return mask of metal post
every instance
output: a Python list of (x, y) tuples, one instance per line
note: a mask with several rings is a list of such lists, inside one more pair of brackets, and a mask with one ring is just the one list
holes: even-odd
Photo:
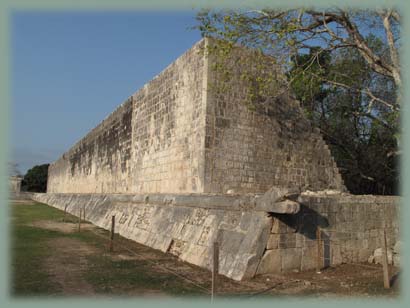
[(219, 272), (219, 246), (218, 242), (214, 242), (213, 245), (213, 257), (212, 276), (212, 282), (211, 297), (211, 301), (213, 302), (216, 292), (217, 276)]
[(115, 215), (113, 215), (112, 218), (111, 230), (110, 239), (110, 243), (109, 248), (110, 252), (113, 252), (114, 248), (113, 245), (114, 247), (114, 240), (115, 224)]
[(383, 267), (383, 274), (384, 284), (384, 288), (389, 289), (390, 287), (390, 283), (388, 266), (387, 241), (386, 235), (386, 231), (384, 228), (383, 233), (382, 243), (383, 245), (383, 261), (382, 259)]

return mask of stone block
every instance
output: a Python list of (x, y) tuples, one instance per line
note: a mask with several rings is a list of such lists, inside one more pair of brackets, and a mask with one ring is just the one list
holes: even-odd
[(337, 245), (331, 245), (331, 265), (337, 265), (342, 264), (342, 258), (340, 246), (340, 245), (335, 244)]
[(285, 248), (283, 249), (290, 248), (295, 248), (296, 246), (296, 233), (283, 233), (285, 234), (280, 234), (279, 247), (280, 248)]
[(285, 249), (281, 249), (282, 273), (283, 272), (288, 272), (294, 270), (300, 270), (301, 268), (302, 253), (302, 249), (300, 248), (287, 248)]
[(281, 254), (281, 250), (277, 249), (273, 249), (275, 250), (267, 250), (263, 255), (257, 270), (257, 274), (276, 273), (280, 273), (282, 269)]
[(279, 234), (270, 234), (268, 240), (267, 247), (265, 248), (269, 250), (271, 249), (275, 249), (279, 248), (280, 236)]
[(271, 233), (275, 234), (279, 234), (286, 233), (287, 231), (287, 225), (280, 220), (280, 219), (273, 217), (271, 232)]

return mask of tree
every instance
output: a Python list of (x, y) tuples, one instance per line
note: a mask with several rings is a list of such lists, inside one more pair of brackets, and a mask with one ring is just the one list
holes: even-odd
[(22, 186), (28, 191), (35, 192), (46, 192), (47, 188), (48, 170), (49, 164), (43, 164), (41, 165), (37, 165), (28, 170), (26, 174), (25, 174), (22, 182)]
[[(386, 127), (376, 120), (363, 116), (363, 111), (368, 108), (369, 102), (358, 91), (344, 88), (330, 87), (322, 80), (326, 78), (333, 78), (329, 75), (349, 75), (345, 82), (358, 89), (366, 87), (371, 83), (376, 84), (378, 88), (383, 88), (386, 92), (390, 91), (383, 80), (374, 79), (365, 62), (354, 50), (345, 50), (333, 55), (333, 57), (325, 56), (320, 59), (320, 65), (313, 65), (307, 70), (302, 73), (309, 58), (309, 54), (300, 55), (293, 62), (293, 66), (288, 75), (295, 80), (292, 86), (293, 92), (302, 103), (307, 115), (314, 124), (319, 127), (325, 139), (329, 145), (341, 171), (347, 187), (353, 193), (393, 194), (397, 193), (398, 173), (398, 165), (395, 159), (389, 154), (396, 150), (395, 138)], [(378, 110), (380, 117), (389, 122), (388, 118), (382, 114), (383, 110)], [(388, 95), (394, 97), (394, 91)], [(320, 74), (320, 78), (314, 77)]]
[[(197, 15), (198, 27), (203, 36), (209, 36), (261, 50), (266, 54), (272, 55), (280, 62), (286, 65), (292, 58), (304, 51), (316, 48), (316, 52), (310, 54), (307, 67), (316, 62), (322, 53), (334, 52), (343, 49), (353, 49), (357, 51), (373, 73), (391, 80), (397, 90), (401, 90), (401, 76), (398, 50), (401, 44), (400, 37), (400, 16), (396, 11), (389, 9), (377, 11), (364, 10), (348, 11), (340, 9), (319, 10), (309, 9), (275, 10), (266, 9), (264, 10), (236, 11), (217, 11), (203, 10)], [(397, 114), (400, 110), (400, 95), (395, 95), (394, 99), (377, 95), (370, 87), (355, 90), (368, 97), (372, 101), (372, 106), (382, 105)], [(369, 31), (376, 33), (383, 39), (383, 46), (382, 50), (377, 51), (366, 41), (364, 33)], [(347, 84), (336, 78), (330, 79), (326, 78), (326, 83), (339, 88), (352, 88)], [(366, 116), (374, 118), (373, 109), (366, 110)]]
[[(310, 9), (276, 10), (267, 9), (246, 11), (215, 11), (205, 10), (196, 15), (199, 22), (198, 27), (204, 36), (217, 38), (224, 53), (236, 44), (247, 46), (274, 57), (286, 70), (288, 88), (294, 92), (311, 121), (320, 128), (337, 161), (349, 190), (355, 193), (394, 193), (398, 181), (397, 160), (399, 135), (399, 114), (401, 107), (401, 77), (398, 53), (401, 44), (400, 37), (400, 16), (396, 11), (389, 9), (378, 11), (363, 10), (349, 11), (338, 9), (331, 9), (322, 11)], [(272, 81), (263, 78), (257, 82), (264, 84)]]

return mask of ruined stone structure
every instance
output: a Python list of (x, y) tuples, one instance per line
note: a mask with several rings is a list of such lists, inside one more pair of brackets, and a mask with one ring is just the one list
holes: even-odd
[(20, 194), (21, 190), (21, 183), (23, 178), (20, 176), (10, 176), (9, 179), (9, 191), (11, 196), (17, 196)]
[[(246, 85), (238, 78), (232, 78), (224, 91), (214, 91), (221, 80), (212, 68), (219, 58), (207, 52), (207, 45), (213, 42), (206, 39), (198, 43), (132, 96), (60, 158), (49, 167), (48, 194), (35, 194), (34, 199), (78, 215), (83, 207), (86, 212), (86, 219), (103, 228), (109, 229), (112, 214), (116, 216), (116, 224), (121, 235), (157, 249), (175, 254), (184, 260), (210, 269), (213, 241), (220, 242), (220, 273), (237, 280), (265, 273), (310, 269), (316, 266), (317, 247), (314, 245), (318, 226), (326, 244), (323, 253), (327, 264), (338, 264), (345, 262), (365, 261), (380, 243), (382, 230), (387, 229), (389, 244), (394, 245), (398, 236), (398, 197), (354, 196), (347, 193), (336, 165), (327, 146), (320, 135), (305, 118), (297, 101), (285, 90), (266, 106), (252, 110), (245, 102), (248, 96)], [(234, 63), (236, 56), (252, 58), (252, 51), (242, 50), (231, 55)], [(332, 195), (317, 193), (301, 193), (307, 191), (334, 190)], [(284, 79), (278, 68), (277, 79)]]

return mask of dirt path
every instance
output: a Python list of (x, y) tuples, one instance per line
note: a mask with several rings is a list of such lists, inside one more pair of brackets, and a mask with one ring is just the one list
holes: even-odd
[[(35, 227), (49, 230), (56, 231), (64, 233), (72, 233), (77, 231), (78, 229), (78, 224), (74, 223), (61, 222), (48, 220), (40, 220), (34, 222), (28, 225)], [(82, 223), (81, 226), (81, 230), (85, 230), (94, 229), (97, 227), (93, 225), (88, 223)]]
[(53, 252), (51, 256), (46, 259), (44, 265), (46, 271), (51, 275), (51, 279), (56, 283), (61, 286), (63, 295), (94, 295), (95, 293), (93, 288), (90, 284), (86, 282), (82, 275), (88, 267), (87, 256), (91, 255), (97, 252), (96, 248), (86, 244), (79, 240), (66, 238), (57, 238), (49, 241), (48, 244), (50, 248)]
[[(52, 281), (62, 288), (63, 295), (94, 295), (95, 293), (91, 284), (87, 283), (83, 276), (88, 267), (87, 257), (100, 252), (96, 247), (87, 244), (80, 240), (62, 237), (48, 240), (47, 245), (52, 253), (49, 257), (45, 259), (44, 265), (44, 269), (51, 277)], [(46, 220), (32, 222), (29, 226), (65, 233), (72, 233), (78, 230), (77, 224)], [(82, 229), (91, 229), (96, 227), (90, 224), (82, 224)]]

